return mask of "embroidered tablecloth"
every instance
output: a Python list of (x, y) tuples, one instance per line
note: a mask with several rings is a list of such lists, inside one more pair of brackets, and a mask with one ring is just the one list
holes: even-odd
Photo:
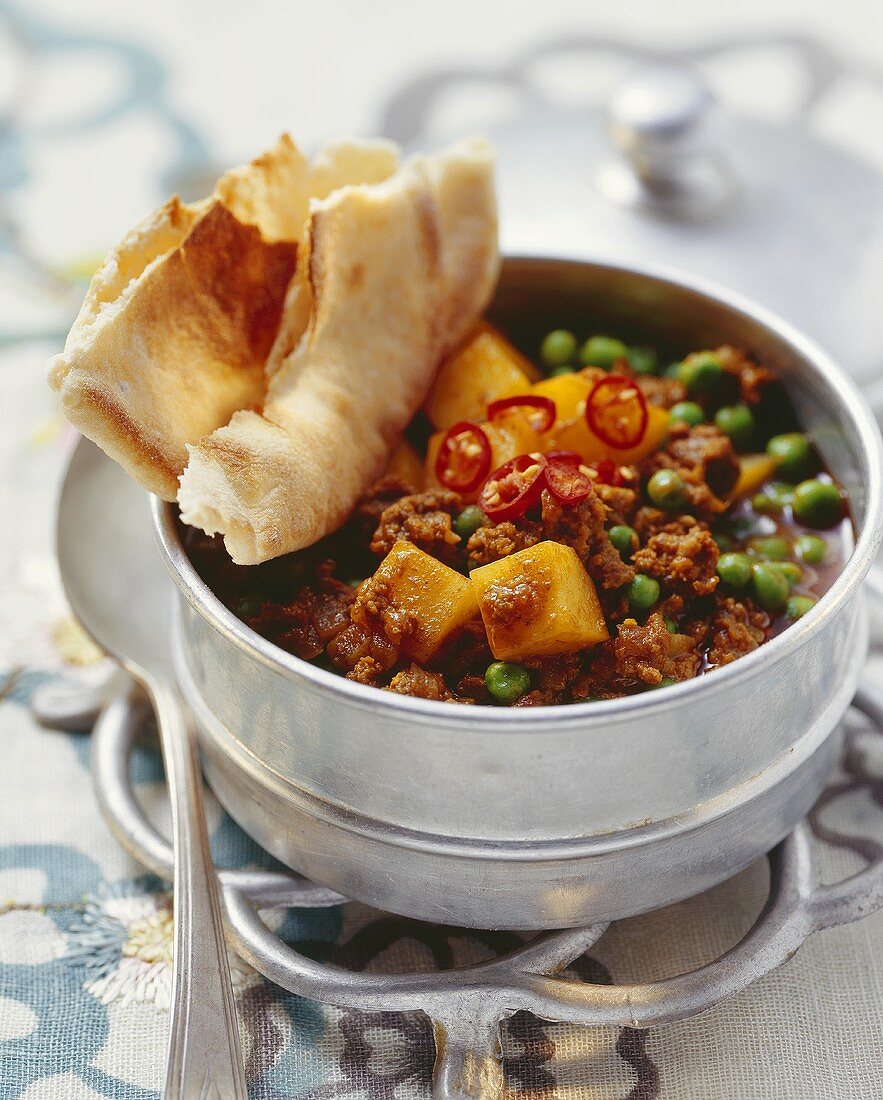
[[(89, 782), (89, 732), (58, 733), (39, 728), (28, 710), (33, 693), (53, 677), (101, 677), (105, 666), (63, 606), (52, 551), (53, 501), (69, 439), (43, 378), (44, 359), (57, 349), (97, 254), (172, 187), (191, 194), (205, 188), (211, 164), (257, 149), (303, 115), (306, 141), (323, 136), (307, 102), (274, 103), (274, 110), (256, 112), (260, 131), (247, 148), (226, 149), (221, 122), (181, 72), (164, 64), (157, 21), (118, 38), (94, 24), (74, 24), (61, 7), (41, 16), (0, 3), (0, 447), (0, 1096), (70, 1100), (97, 1097), (146, 1100), (160, 1095), (171, 977), (172, 913), (168, 885), (144, 874), (115, 844), (101, 821)], [(839, 1100), (883, 1096), (883, 914), (812, 938), (789, 965), (732, 1000), (688, 1022), (643, 1032), (625, 1028), (593, 1030), (547, 1024), (521, 1013), (504, 1027), (504, 1060), (511, 1096), (624, 1100), (788, 1097)], [(287, 994), (235, 961), (234, 978), (251, 1098), (428, 1097), (433, 1056), (430, 1023), (421, 1015), (333, 1010)], [(653, 979), (683, 971), (718, 955), (747, 929), (766, 896), (766, 862), (698, 898), (614, 926), (575, 968), (593, 982)], [(434, 927), (352, 906), (278, 915), (279, 933), (322, 959), (357, 968), (448, 966), (510, 949), (519, 937)], [(826, 806), (812, 821), (827, 876), (844, 877), (883, 842), (883, 745), (852, 715), (848, 750)], [(212, 801), (209, 816), (216, 859), (229, 866), (259, 865), (265, 857)], [(138, 748), (133, 771), (140, 798), (159, 821), (167, 816), (158, 752), (148, 745)], [(212, 86), (231, 111), (247, 111), (246, 69), (230, 65), (212, 75), (237, 87), (236, 96)], [(211, 44), (218, 31), (191, 16)], [(245, 50), (256, 48), (256, 34), (243, 27)], [(354, 128), (371, 120), (350, 117)]]

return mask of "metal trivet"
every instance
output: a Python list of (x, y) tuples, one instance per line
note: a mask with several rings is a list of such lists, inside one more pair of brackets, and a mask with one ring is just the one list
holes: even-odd
[[(504, 1091), (500, 1038), (501, 1021), (524, 1009), (547, 1021), (598, 1027), (614, 1025), (640, 1029), (687, 1018), (727, 999), (788, 961), (813, 932), (858, 920), (883, 907), (883, 845), (874, 845), (873, 858), (863, 870), (836, 884), (820, 885), (809, 825), (805, 820), (770, 855), (769, 897), (754, 924), (740, 942), (716, 960), (677, 977), (639, 984), (599, 985), (559, 974), (599, 940), (609, 924), (540, 934), (526, 944), (494, 960), (446, 971), (399, 974), (360, 973), (309, 959), (274, 935), (260, 915), (266, 909), (327, 907), (345, 903), (347, 899), (294, 873), (218, 869), (230, 941), (237, 952), (265, 977), (294, 994), (331, 1005), (364, 1011), (421, 1011), (431, 1018), (436, 1039), (435, 1100), (500, 1100)], [(172, 848), (147, 820), (135, 798), (128, 771), (134, 741), (148, 714), (144, 702), (134, 690), (118, 693), (108, 702), (100, 687), (83, 690), (57, 684), (48, 686), (34, 699), (34, 709), (42, 723), (68, 729), (99, 712), (93, 728), (93, 778), (100, 808), (114, 836), (135, 859), (167, 881), (173, 876)], [(864, 685), (851, 704), (883, 732), (883, 696)]]

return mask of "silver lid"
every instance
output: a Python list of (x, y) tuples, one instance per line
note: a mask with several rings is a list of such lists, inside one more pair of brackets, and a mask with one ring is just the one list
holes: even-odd
[(604, 163), (596, 176), (600, 191), (615, 203), (678, 219), (697, 220), (715, 215), (724, 209), (736, 195), (736, 181), (722, 148), (721, 114), (715, 97), (696, 70), (668, 63), (639, 67), (614, 89), (607, 108), (607, 133), (622, 156)]

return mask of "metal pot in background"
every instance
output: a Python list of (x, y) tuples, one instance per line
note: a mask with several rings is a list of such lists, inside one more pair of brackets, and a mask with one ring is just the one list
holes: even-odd
[[(497, 148), (504, 251), (510, 254), (555, 255), (632, 265), (661, 264), (726, 285), (759, 301), (820, 342), (868, 391), (879, 416), (883, 411), (883, 323), (878, 305), (883, 272), (883, 182), (880, 141), (870, 131), (862, 147), (876, 155), (875, 162), (819, 135), (814, 123), (836, 104), (840, 93), (860, 88), (867, 99), (883, 93), (883, 71), (842, 58), (825, 42), (797, 33), (736, 35), (689, 46), (656, 48), (622, 38), (576, 34), (536, 43), (497, 67), (467, 64), (421, 73), (392, 93), (380, 119), (380, 131), (414, 149), (426, 148), (473, 129), (486, 133)], [(785, 100), (779, 113), (764, 119), (741, 113), (725, 96), (713, 94), (709, 85), (734, 65), (749, 65), (760, 51), (767, 98)], [(553, 76), (560, 69), (585, 72), (586, 80), (566, 96)], [(505, 121), (487, 121), (490, 112), (504, 98), (511, 106)], [(463, 104), (467, 103), (452, 120), (447, 110), (452, 98)], [(796, 97), (781, 91), (794, 84)]]
[(237, 621), (197, 576), (180, 545), (173, 508), (155, 501), (154, 517), (163, 556), (180, 592), (172, 642), (180, 687), (196, 718), (211, 786), (234, 818), (270, 852), (311, 879), (380, 908), (439, 922), (487, 927), (552, 928), (613, 919), (667, 904), (720, 882), (765, 852), (790, 831), (818, 796), (839, 749), (838, 724), (854, 692), (867, 647), (860, 588), (881, 539), (881, 440), (872, 416), (843, 374), (816, 346), (763, 309), (704, 283), (684, 281), (649, 269), (536, 258), (507, 260), (492, 314), (510, 328), (529, 311), (541, 326), (579, 317), (582, 325), (685, 348), (729, 342), (749, 348), (780, 374), (832, 472), (851, 494), (857, 544), (839, 580), (806, 617), (752, 654), (706, 677), (646, 695), (602, 702), (530, 709), (468, 708), (398, 696), (356, 684), (285, 654)]

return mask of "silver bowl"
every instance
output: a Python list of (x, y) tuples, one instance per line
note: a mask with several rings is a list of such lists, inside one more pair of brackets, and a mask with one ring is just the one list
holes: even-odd
[(839, 722), (853, 696), (868, 644), (860, 587), (881, 540), (881, 439), (871, 414), (845, 375), (819, 348), (759, 307), (718, 289), (663, 272), (560, 260), (515, 258), (506, 260), (492, 314), (513, 330), (529, 318), (538, 328), (570, 320), (579, 330), (606, 330), (683, 348), (731, 343), (748, 348), (780, 374), (834, 476), (849, 491), (858, 539), (842, 574), (810, 613), (759, 650), (704, 677), (651, 693), (616, 700), (520, 710), (468, 707), (404, 697), (357, 684), (288, 655), (257, 635), (228, 611), (198, 576), (179, 541), (174, 508), (154, 500), (153, 514), (163, 557), (179, 589), (171, 643), (181, 690), (194, 715), (210, 783), (230, 814), (275, 857), (314, 880), (377, 907), (431, 921), (488, 928), (535, 929), (582, 925), (643, 912), (701, 891), (742, 869), (781, 840), (814, 803), (839, 752)]

